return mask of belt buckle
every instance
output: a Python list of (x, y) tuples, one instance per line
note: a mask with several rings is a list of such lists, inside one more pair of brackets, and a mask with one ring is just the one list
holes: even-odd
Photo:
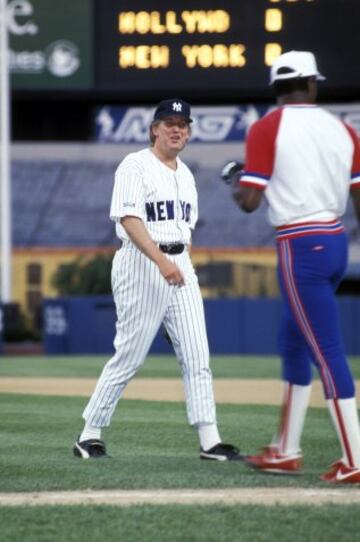
[(179, 243), (170, 243), (168, 246), (168, 253), (171, 254), (176, 254), (177, 252), (177, 248), (179, 245)]
[(171, 255), (178, 254), (182, 253), (184, 249), (185, 245), (182, 243), (171, 243), (167, 244), (160, 244), (160, 247), (163, 252)]
[(185, 246), (183, 243), (179, 243), (175, 245), (174, 248), (175, 249), (173, 253), (177, 254), (181, 254), (184, 250)]

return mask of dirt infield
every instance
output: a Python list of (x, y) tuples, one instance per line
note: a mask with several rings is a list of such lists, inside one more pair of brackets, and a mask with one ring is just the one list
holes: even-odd
[[(279, 405), (281, 401), (282, 385), (281, 380), (239, 379), (214, 379), (215, 395), (217, 403), (240, 404), (260, 404)], [(49, 378), (4, 378), (0, 378), (0, 393), (7, 393), (28, 394), (89, 397), (94, 389), (96, 381), (95, 379)], [(137, 378), (132, 381), (124, 392), (124, 398), (130, 399), (178, 402), (184, 400), (184, 393), (181, 379), (145, 379)], [(317, 407), (324, 407), (325, 403), (320, 382), (314, 381), (310, 406)]]
[(360, 504), (360, 490), (351, 488), (333, 489), (276, 488), (230, 488), (218, 490), (214, 489), (198, 490), (185, 489), (181, 490), (99, 490), (17, 493), (0, 493), (0, 506), (13, 506), (28, 505), (32, 506), (57, 505), (101, 505), (124, 506), (143, 505), (196, 504), (207, 505), (216, 504), (231, 505), (238, 504), (243, 505), (247, 504), (271, 506), (276, 505), (288, 506), (301, 504), (314, 506), (332, 503), (337, 504)]

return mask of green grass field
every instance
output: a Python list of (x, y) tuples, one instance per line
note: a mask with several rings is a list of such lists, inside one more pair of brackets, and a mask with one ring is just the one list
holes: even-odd
[[(124, 400), (120, 402), (111, 426), (103, 433), (113, 459), (100, 461), (79, 461), (71, 455), (72, 442), (82, 426), (81, 413), (87, 400), (82, 398), (0, 394), (1, 428), (0, 451), (0, 492), (89, 489), (202, 488), (278, 487), (329, 488), (318, 476), (340, 452), (326, 409), (309, 409), (303, 440), (305, 459), (304, 475), (296, 477), (265, 475), (250, 470), (241, 462), (223, 464), (199, 461), (197, 434), (187, 426), (184, 403), (149, 402)], [(332, 505), (314, 506), (310, 501), (308, 506), (169, 506), (135, 506), (123, 509), (109, 506), (86, 506), (0, 507), (0, 539), (6, 541), (56, 541), (89, 540), (158, 542), (173, 541), (230, 541), (353, 541), (357, 539), (360, 526), (360, 505)], [(234, 442), (246, 453), (254, 451), (268, 442), (277, 425), (278, 409), (270, 406), (230, 405), (218, 405), (219, 426), (224, 440)], [(104, 362), (104, 357), (4, 358), (0, 359), (0, 376), (37, 377), (97, 377)], [(214, 377), (231, 378), (275, 378), (279, 376), (279, 361), (275, 358), (258, 358), (220, 357), (213, 360)], [(149, 377), (179, 377), (179, 370), (174, 358), (150, 358), (138, 376)], [(360, 359), (353, 358), (352, 363), (355, 375), (360, 374)]]
[[(12, 357), (6, 356), (0, 357), (0, 376), (37, 377), (60, 377), (85, 378), (90, 377), (97, 378), (108, 357), (104, 356), (60, 356), (42, 357), (36, 356)], [(213, 356), (212, 361), (212, 368), (215, 378), (278, 378), (280, 374), (280, 365), (279, 358), (272, 356), (265, 357), (257, 356)], [(180, 376), (180, 371), (174, 356), (150, 356), (140, 371), (137, 376), (144, 378), (172, 378)], [(360, 357), (350, 357), (350, 361), (355, 378), (360, 378)], [(314, 372), (314, 376), (316, 379), (318, 373)]]
[[(337, 444), (325, 409), (310, 409), (303, 446), (307, 461), (304, 475), (300, 477), (261, 476), (241, 463), (220, 464), (198, 460), (198, 441), (196, 432), (187, 425), (184, 405), (179, 403), (124, 401), (120, 403), (110, 428), (103, 433), (112, 457), (111, 461), (78, 461), (71, 455), (71, 446), (82, 425), (80, 415), (87, 400), (73, 398), (0, 395), (0, 410), (2, 414), (2, 428), (1, 455), (6, 458), (6, 468), (1, 468), (1, 491), (17, 491), (117, 488), (123, 489), (154, 488), (180, 488), (280, 486), (324, 487), (318, 476), (323, 468), (338, 456)], [(269, 441), (277, 421), (277, 408), (268, 406), (218, 405), (219, 423), (224, 440), (236, 443), (245, 452), (251, 452)]]
[[(102, 367), (108, 358), (104, 356), (84, 356), (68, 357), (62, 356), (44, 357), (6, 357), (0, 358), (0, 376), (55, 377), (98, 377)], [(247, 357), (241, 358), (233, 356), (221, 356), (212, 358), (212, 367), (215, 377), (228, 378), (275, 378), (279, 376), (280, 367), (278, 358), (272, 357)], [(144, 378), (172, 378), (180, 376), (179, 367), (174, 356), (163, 356), (155, 357), (151, 356), (147, 360), (137, 376)]]
[(314, 507), (310, 506), (279, 507), (239, 506), (147, 506), (124, 508), (99, 506), (95, 507), (39, 507), (35, 509), (30, 507), (4, 508), (0, 509), (1, 534), (4, 541), (49, 542), (78, 542), (82, 541), (131, 542), (315, 542), (357, 542), (360, 524), (359, 507), (351, 505), (342, 507), (334, 506)]

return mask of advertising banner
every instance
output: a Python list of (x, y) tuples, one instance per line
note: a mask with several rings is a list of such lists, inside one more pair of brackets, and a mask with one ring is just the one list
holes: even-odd
[(7, 13), (10, 48), (10, 60), (11, 85), (13, 89), (36, 90), (64, 89), (66, 90), (91, 88), (93, 84), (93, 6), (92, 0), (61, 0), (61, 2), (46, 0), (9, 0), (7, 7)]
[[(253, 105), (249, 104), (240, 106), (206, 107), (193, 107), (191, 115), (193, 119), (191, 141), (195, 143), (223, 143), (236, 141), (241, 142), (245, 141), (246, 134), (251, 125), (266, 113), (273, 109), (274, 105)], [(151, 120), (153, 116), (154, 108), (150, 107), (120, 107), (104, 106), (95, 110), (95, 139), (100, 142), (117, 143), (131, 143), (146, 144), (149, 140), (148, 131)], [(350, 123), (360, 135), (360, 104), (340, 105), (327, 105), (326, 109), (331, 111), (344, 121)]]

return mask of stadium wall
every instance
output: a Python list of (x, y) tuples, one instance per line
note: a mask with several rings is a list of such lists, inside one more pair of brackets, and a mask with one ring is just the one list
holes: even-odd
[[(118, 246), (113, 227), (108, 219), (108, 207), (113, 181), (113, 172), (116, 165), (126, 154), (142, 148), (144, 144), (78, 143), (59, 144), (51, 143), (17, 143), (12, 145), (12, 159), (17, 168), (18, 182), (12, 184), (17, 186), (18, 198), (15, 203), (13, 228), (17, 233), (16, 242), (13, 252), (13, 301), (21, 306), (30, 325), (41, 308), (43, 298), (55, 298), (58, 294), (52, 284), (52, 277), (59, 266), (71, 263), (80, 256), (91, 258), (99, 254), (112, 254)], [(226, 161), (234, 158), (243, 159), (243, 144), (238, 142), (211, 144), (198, 143), (187, 147), (183, 154), (184, 160), (196, 168), (195, 175), (199, 185), (200, 220), (194, 234), (193, 262), (197, 269), (204, 298), (227, 297), (263, 297), (276, 298), (278, 294), (276, 275), (276, 258), (273, 242), (273, 232), (267, 222), (265, 208), (250, 218), (239, 212), (229, 196), (228, 187), (219, 181), (219, 171)], [(353, 212), (344, 217), (350, 238), (350, 271), (357, 281), (360, 275), (360, 259), (358, 226)], [(94, 179), (104, 174), (106, 178), (95, 197), (87, 175), (92, 169)], [(61, 167), (72, 162), (76, 164), (88, 164), (88, 168), (76, 179), (77, 169)], [(42, 174), (42, 183), (37, 183), (37, 189), (33, 190), (33, 178), (30, 174), (31, 164), (37, 165), (31, 175)], [(49, 195), (38, 209), (30, 198), (38, 199), (47, 189)], [(64, 211), (63, 202), (69, 206), (63, 222), (55, 220)], [(89, 238), (76, 239), (76, 228), (87, 233)], [(51, 165), (54, 161), (61, 165), (51, 178)], [(81, 186), (86, 186), (73, 207), (76, 192)], [(104, 234), (96, 239), (100, 224), (105, 225)], [(64, 188), (60, 199), (58, 190), (59, 186)], [(103, 198), (104, 202), (98, 205), (99, 193)], [(65, 179), (57, 173), (66, 172)], [(105, 174), (99, 166), (105, 164)], [(85, 248), (80, 241), (89, 242)], [(34, 236), (30, 226), (36, 227)], [(75, 217), (77, 222), (71, 222), (70, 217)], [(87, 194), (93, 196), (86, 202)], [(224, 247), (225, 242), (233, 246)], [(45, 168), (37, 168), (42, 163)]]
[[(267, 248), (261, 248), (234, 250), (225, 248), (221, 249), (212, 249), (205, 247), (192, 249), (192, 260), (198, 272), (203, 296), (207, 298), (222, 296), (228, 297), (239, 296), (256, 297), (262, 295), (268, 297), (275, 297), (279, 294), (276, 278), (276, 256), (274, 250)], [(73, 247), (69, 248), (37, 247), (27, 248), (14, 248), (13, 255), (13, 301), (20, 306), (27, 319), (29, 326), (33, 325), (33, 319), (41, 306), (44, 298), (55, 298), (59, 295), (52, 283), (53, 276), (60, 266), (70, 264), (80, 257), (87, 261), (100, 254), (105, 255), (112, 255), (118, 247), (95, 247), (89, 248)], [(224, 269), (229, 271), (224, 275)]]
[[(243, 298), (225, 299), (204, 299), (205, 310), (210, 350), (212, 354), (278, 354), (277, 343), (279, 322), (281, 315), (281, 299), (255, 299)], [(111, 296), (94, 296), (83, 298), (77, 296), (70, 298), (60, 298), (56, 300), (46, 300), (44, 307), (44, 345), (46, 354), (110, 354), (113, 350), (113, 341), (115, 329), (115, 307)], [(340, 319), (343, 331), (345, 350), (348, 355), (360, 355), (360, 337), (357, 326), (360, 315), (360, 299), (353, 297), (340, 297), (338, 301)], [(164, 354), (172, 352), (172, 348), (165, 342), (160, 329), (151, 347), (152, 354)]]

